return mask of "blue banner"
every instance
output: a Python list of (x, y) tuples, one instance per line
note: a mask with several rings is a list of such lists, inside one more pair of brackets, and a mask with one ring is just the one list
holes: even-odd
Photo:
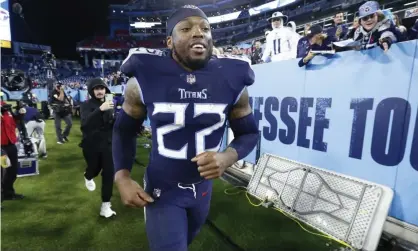
[[(87, 100), (88, 100), (88, 94), (87, 90), (84, 90), (72, 89), (69, 88), (65, 90), (66, 94), (72, 97), (75, 102), (83, 102)], [(1, 91), (5, 93), (4, 100), (21, 100), (23, 91), (9, 91), (4, 88), (3, 87)], [(46, 88), (36, 88), (31, 90), (31, 93), (36, 95), (37, 98), (39, 102), (44, 101), (48, 101), (48, 92)], [(111, 91), (112, 92), (118, 94), (123, 94), (124, 92), (124, 85), (119, 85), (117, 86), (113, 86), (109, 87)]]
[[(379, 48), (366, 51), (351, 51), (338, 54), (331, 58), (317, 57), (305, 68), (299, 68), (296, 60), (258, 65), (253, 67), (256, 75), (256, 83), (249, 88), (250, 100), (261, 135), (261, 153), (265, 152), (374, 182), (391, 187), (396, 192), (390, 215), (401, 220), (418, 226), (418, 59), (418, 48), (416, 40), (393, 45), (387, 54)], [(255, 163), (254, 152), (244, 160)]]

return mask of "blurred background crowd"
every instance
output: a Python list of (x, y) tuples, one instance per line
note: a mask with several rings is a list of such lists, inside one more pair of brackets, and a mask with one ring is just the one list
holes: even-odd
[[(237, 0), (223, 1), (209, 1), (201, 0), (196, 2), (208, 15), (211, 23), (216, 54), (233, 55), (245, 57), (255, 64), (300, 58), (299, 65), (304, 66), (317, 54), (330, 54), (351, 49), (368, 49), (378, 45), (384, 50), (388, 50), (391, 44), (418, 38), (417, 3), (409, 0), (389, 0), (380, 2), (352, 0), (323, 0), (299, 1), (295, 0), (269, 1), (264, 0), (254, 1)], [(106, 36), (96, 36), (87, 38), (77, 44), (76, 49), (80, 56), (78, 60), (57, 59), (51, 52), (51, 47), (17, 42), (12, 54), (2, 54), (2, 86), (10, 91), (21, 90), (28, 84), (35, 88), (44, 88), (56, 82), (62, 83), (66, 89), (77, 90), (86, 90), (86, 80), (100, 76), (111, 86), (123, 85), (127, 81), (126, 77), (117, 70), (131, 48), (144, 47), (165, 50), (165, 21), (173, 8), (182, 5), (181, 1), (156, 1), (136, 0), (124, 5), (113, 5), (109, 6), (110, 34)]]

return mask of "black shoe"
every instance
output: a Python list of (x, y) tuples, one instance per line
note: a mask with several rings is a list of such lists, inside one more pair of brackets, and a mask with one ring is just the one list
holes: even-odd
[(19, 194), (18, 194), (14, 193), (16, 194), (4, 195), (2, 199), (5, 200), (21, 200), (25, 197), (23, 195)]
[(68, 138), (67, 137), (63, 137), (63, 141), (65, 142), (69, 142)]

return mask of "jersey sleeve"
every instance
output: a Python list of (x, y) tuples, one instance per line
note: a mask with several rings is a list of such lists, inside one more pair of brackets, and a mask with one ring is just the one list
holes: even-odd
[(121, 68), (120, 66), (120, 71), (128, 76), (132, 77), (133, 76), (138, 77), (137, 75), (143, 73), (141, 72), (146, 72), (146, 66), (145, 62), (149, 62), (153, 60), (156, 57), (163, 56), (163, 51), (155, 49), (151, 49), (140, 47), (141, 48), (136, 48), (130, 49), (129, 53), (127, 57), (122, 63)]
[(221, 62), (222, 66), (226, 72), (229, 76), (229, 83), (235, 94), (235, 104), (245, 89), (245, 87), (251, 86), (255, 80), (255, 76), (254, 72), (251, 67), (251, 60), (245, 57), (241, 56), (223, 55), (219, 55), (218, 58)]
[(272, 39), (270, 39), (270, 33), (266, 38), (266, 43), (265, 48), (263, 52), (263, 53), (262, 59), (265, 63), (269, 57), (270, 59), (270, 57), (272, 53)]

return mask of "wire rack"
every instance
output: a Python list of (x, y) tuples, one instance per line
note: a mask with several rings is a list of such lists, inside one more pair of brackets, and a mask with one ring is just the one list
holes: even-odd
[(264, 154), (260, 159), (248, 186), (248, 192), (261, 200), (267, 200), (273, 202), (275, 207), (282, 210), (303, 222), (325, 233), (345, 242), (358, 249), (362, 248), (373, 220), (383, 192), (381, 187), (355, 179), (279, 157), (268, 154)]

